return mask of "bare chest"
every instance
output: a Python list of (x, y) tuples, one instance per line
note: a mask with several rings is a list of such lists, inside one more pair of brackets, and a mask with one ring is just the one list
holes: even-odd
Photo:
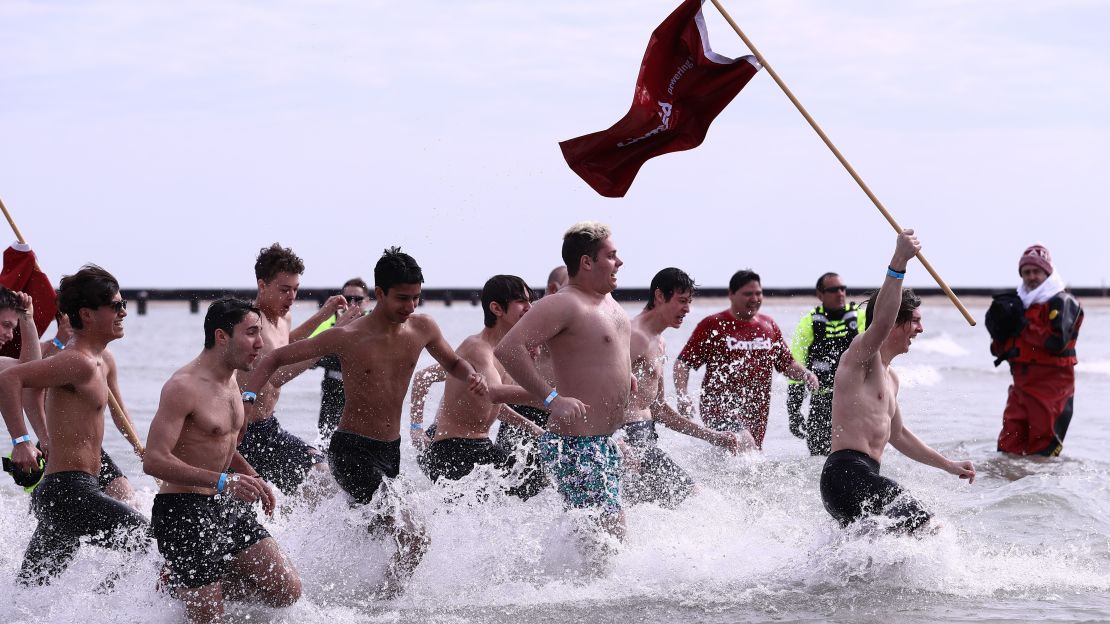
[(65, 384), (48, 390), (46, 396), (49, 405), (55, 408), (65, 407), (72, 409), (90, 410), (101, 414), (108, 404), (109, 389), (106, 366), (101, 362), (97, 362), (95, 371), (90, 377), (79, 382)]
[(261, 325), (261, 335), (263, 342), (263, 347), (262, 352), (266, 353), (289, 344), (289, 323), (283, 318), (279, 318), (276, 322), (272, 322), (265, 318)]
[(406, 386), (415, 369), (424, 345), (418, 336), (406, 333), (395, 335), (375, 335), (363, 337), (350, 345), (344, 352), (340, 354), (345, 383), (356, 382), (377, 384), (382, 381), (391, 383), (403, 380)]
[(189, 417), (186, 428), (192, 435), (208, 438), (222, 439), (230, 435), (236, 435), (242, 426), (245, 414), (242, 402), (237, 393), (231, 390), (225, 390), (200, 398)]
[(573, 342), (597, 349), (623, 349), (626, 353), (629, 349), (631, 330), (631, 324), (626, 313), (614, 302), (607, 302), (595, 307), (585, 307), (566, 331), (557, 338), (564, 338), (563, 342)]

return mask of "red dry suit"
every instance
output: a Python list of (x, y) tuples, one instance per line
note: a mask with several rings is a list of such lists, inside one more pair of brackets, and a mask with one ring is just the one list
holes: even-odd
[[(1045, 303), (1035, 304), (1024, 310), (1018, 325), (1024, 324), (1017, 333), (1001, 339), (996, 336), (991, 346), (991, 353), (1009, 362), (1013, 381), (1009, 391), (997, 447), (999, 451), (1024, 455), (1057, 456), (1061, 451), (1064, 438), (1072, 417), (1074, 393), (1074, 368), (1077, 362), (1075, 345), (1083, 319), (1083, 312), (1078, 302), (1070, 293), (1060, 292)], [(999, 311), (993, 306), (988, 312), (988, 324), (992, 313)]]

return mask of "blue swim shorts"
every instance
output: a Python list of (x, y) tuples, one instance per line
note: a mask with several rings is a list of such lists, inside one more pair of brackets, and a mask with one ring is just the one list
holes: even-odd
[(616, 445), (610, 436), (562, 436), (548, 431), (540, 437), (538, 450), (541, 462), (550, 474), (568, 506), (579, 508), (598, 508), (610, 513), (621, 512), (620, 491), (621, 461)]

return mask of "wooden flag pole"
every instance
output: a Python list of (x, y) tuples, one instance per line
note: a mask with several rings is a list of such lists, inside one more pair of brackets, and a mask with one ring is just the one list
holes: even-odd
[[(109, 388), (108, 396), (111, 407), (116, 410), (122, 415), (124, 435), (134, 448), (135, 452), (141, 456), (145, 450), (126, 413), (113, 393)], [(10, 214), (8, 210), (0, 198), (0, 209), (7, 220), (19, 243), (26, 244), (26, 241)]]
[[(828, 147), (897, 233), (903, 231), (900, 226), (824, 132), (770, 65), (721, 4), (719, 0), (710, 0), (721, 14), (802, 115)], [(926, 259), (919, 251), (916, 256), (925, 268), (971, 326), (975, 326), (976, 322), (959, 299)]]
[(16, 236), (19, 243), (26, 244), (25, 240), (10, 214), (3, 202), (0, 198), (0, 211), (2, 211), (10, 226)]
[(109, 390), (108, 397), (110, 408), (120, 414), (122, 423), (123, 434), (128, 441), (133, 447), (136, 454), (141, 457), (145, 454), (145, 449), (133, 426), (131, 420), (114, 394)]

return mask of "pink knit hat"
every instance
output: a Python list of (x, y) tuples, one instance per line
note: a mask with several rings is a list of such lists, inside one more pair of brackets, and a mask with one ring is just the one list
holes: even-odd
[(1048, 275), (1053, 274), (1053, 268), (1051, 256), (1046, 247), (1040, 243), (1036, 243), (1025, 250), (1019, 260), (1019, 274), (1022, 267), (1026, 265), (1033, 265), (1041, 268)]

